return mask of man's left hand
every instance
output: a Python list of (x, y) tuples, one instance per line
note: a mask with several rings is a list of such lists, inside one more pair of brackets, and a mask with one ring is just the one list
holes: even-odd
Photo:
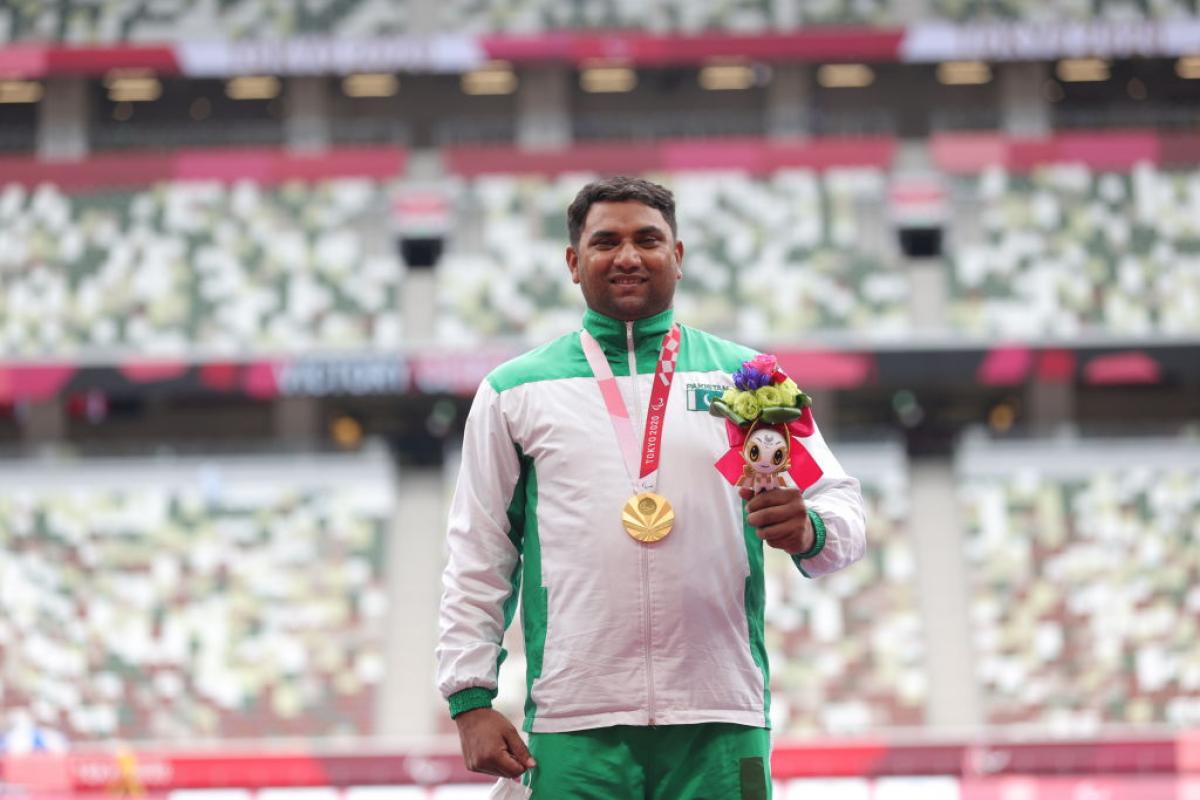
[(793, 555), (806, 552), (813, 547), (814, 535), (801, 490), (793, 488), (777, 488), (753, 495), (749, 489), (741, 489), (741, 496), (747, 500), (748, 521), (756, 530), (758, 536), (767, 544)]

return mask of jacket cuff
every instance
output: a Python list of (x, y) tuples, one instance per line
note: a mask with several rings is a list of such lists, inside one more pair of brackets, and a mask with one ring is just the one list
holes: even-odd
[(498, 691), (479, 687), (471, 687), (452, 694), (448, 699), (451, 719), (461, 714), (474, 709), (491, 707)]
[(815, 557), (823, 550), (826, 540), (826, 526), (818, 513), (811, 508), (807, 510), (814, 534), (814, 543), (809, 550), (792, 556), (792, 560), (806, 577), (810, 577), (801, 564), (801, 561)]

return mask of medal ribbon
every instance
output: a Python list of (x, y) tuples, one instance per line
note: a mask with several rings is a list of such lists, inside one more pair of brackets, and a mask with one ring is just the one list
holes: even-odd
[(581, 331), (581, 345), (595, 377), (615, 432), (630, 479), (638, 492), (655, 490), (657, 482), (657, 473), (665, 424), (667, 402), (680, 346), (680, 330), (678, 325), (673, 325), (663, 338), (649, 401), (640, 458), (640, 467), (635, 435), (629, 414), (608, 361), (600, 345), (586, 329)]

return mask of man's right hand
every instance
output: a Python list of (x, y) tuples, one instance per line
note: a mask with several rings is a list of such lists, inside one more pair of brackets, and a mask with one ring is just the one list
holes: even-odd
[(513, 779), (524, 773), (526, 769), (535, 767), (536, 763), (516, 729), (506, 717), (491, 708), (479, 708), (464, 712), (455, 717), (465, 763), (469, 770)]

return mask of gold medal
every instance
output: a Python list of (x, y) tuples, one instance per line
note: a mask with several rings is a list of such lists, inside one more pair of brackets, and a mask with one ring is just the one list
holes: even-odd
[(652, 492), (642, 492), (628, 499), (623, 509), (622, 524), (631, 537), (644, 543), (656, 542), (667, 536), (671, 531), (675, 516), (671, 504), (662, 496)]

